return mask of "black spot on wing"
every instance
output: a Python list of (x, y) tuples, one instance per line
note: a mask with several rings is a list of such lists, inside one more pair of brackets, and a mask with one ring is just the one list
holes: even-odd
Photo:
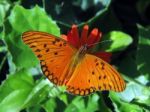
[(46, 48), (46, 52), (49, 52), (51, 50), (47, 49)]
[(54, 55), (58, 55), (58, 52), (54, 52)]

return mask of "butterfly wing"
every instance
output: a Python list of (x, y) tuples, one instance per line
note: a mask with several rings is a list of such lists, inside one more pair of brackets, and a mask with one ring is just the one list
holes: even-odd
[(65, 77), (64, 69), (65, 70), (67, 70), (69, 68), (69, 64), (71, 60), (70, 60), (74, 53), (75, 53), (76, 49), (70, 46), (67, 42), (60, 38), (58, 38), (53, 35), (47, 33), (35, 31), (29, 31), (24, 33), (23, 33), (22, 37), (25, 44), (27, 44), (33, 51), (36, 55), (40, 61), (41, 67), (43, 72), (50, 81), (57, 85), (63, 85)]
[(118, 72), (110, 65), (106, 62), (99, 58), (93, 55), (87, 54), (86, 54), (83, 60), (77, 65), (75, 70), (72, 76), (67, 84), (67, 91), (73, 94), (78, 95), (87, 95), (96, 91), (101, 90), (111, 90), (119, 92), (123, 91), (125, 88), (125, 83), (124, 81)]

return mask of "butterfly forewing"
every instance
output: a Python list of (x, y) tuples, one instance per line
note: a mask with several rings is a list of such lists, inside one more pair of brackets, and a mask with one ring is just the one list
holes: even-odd
[(66, 85), (67, 87), (67, 91), (75, 95), (80, 95), (84, 96), (99, 90), (111, 90), (119, 92), (123, 91), (125, 88), (125, 83), (124, 81), (118, 72), (110, 65), (106, 62), (99, 58), (93, 55), (88, 54), (84, 54), (86, 55), (80, 60), (79, 58), (77, 65), (75, 61), (74, 63), (73, 60), (77, 53), (77, 50), (69, 44), (64, 40), (62, 39), (47, 33), (34, 31), (30, 31), (28, 32), (23, 33), (22, 37), (24, 42), (31, 48), (36, 55), (40, 61), (41, 67), (43, 72), (50, 81), (57, 85)]
[(64, 69), (67, 68), (68, 70), (69, 66), (68, 68), (70, 61), (71, 57), (73, 56), (75, 52), (76, 52), (74, 48), (70, 46), (67, 42), (60, 38), (59, 38), (47, 33), (35, 31), (29, 31), (24, 33), (23, 33), (22, 37), (25, 44), (27, 44), (33, 51), (36, 55), (40, 61), (41, 67), (43, 72), (46, 76), (51, 81), (57, 85), (63, 85), (64, 83), (65, 76)]
[(125, 83), (124, 81), (118, 72), (110, 65), (101, 59), (93, 55), (87, 54), (86, 54), (84, 58), (77, 66), (71, 78), (67, 84), (68, 88), (67, 89), (70, 93), (78, 95), (87, 95), (94, 92), (99, 90), (103, 91), (104, 90), (111, 90), (119, 92), (123, 91), (125, 88)]

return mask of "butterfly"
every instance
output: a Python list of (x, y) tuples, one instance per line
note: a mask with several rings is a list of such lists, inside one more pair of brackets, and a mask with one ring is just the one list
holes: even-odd
[(45, 75), (50, 81), (56, 85), (60, 86), (65, 85), (68, 92), (74, 95), (79, 95), (83, 96), (88, 95), (96, 91), (100, 91), (111, 90), (118, 92), (120, 92), (124, 90), (126, 85), (123, 79), (116, 69), (111, 66), (108, 62), (110, 57), (109, 53), (101, 52), (97, 55), (93, 53), (92, 54), (90, 48), (92, 48), (94, 44), (91, 44), (99, 41), (101, 37), (101, 32), (99, 32), (96, 28), (92, 30), (90, 34), (88, 36), (88, 29), (89, 29), (88, 25), (85, 25), (81, 33), (81, 38), (79, 38), (79, 35), (78, 30), (76, 25), (73, 25), (71, 30), (68, 34), (67, 36), (62, 34), (61, 38), (54, 36), (54, 35), (43, 32), (37, 31), (29, 31), (25, 32), (22, 34), (22, 38), (25, 44), (27, 44), (33, 51), (40, 61), (40, 63), (42, 70)]

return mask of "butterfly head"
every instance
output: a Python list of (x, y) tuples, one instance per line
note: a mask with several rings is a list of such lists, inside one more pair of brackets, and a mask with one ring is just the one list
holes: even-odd
[(82, 45), (79, 49), (79, 54), (85, 54), (86, 53), (88, 49), (88, 45), (86, 44), (84, 45)]

